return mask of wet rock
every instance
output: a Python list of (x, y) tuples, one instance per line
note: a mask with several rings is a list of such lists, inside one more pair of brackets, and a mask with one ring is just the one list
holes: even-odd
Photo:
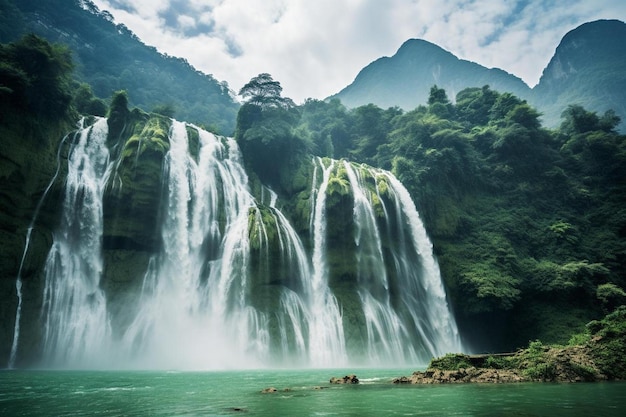
[(340, 378), (335, 377), (331, 377), (329, 382), (332, 384), (358, 384), (359, 382), (358, 378), (355, 374), (351, 374)]

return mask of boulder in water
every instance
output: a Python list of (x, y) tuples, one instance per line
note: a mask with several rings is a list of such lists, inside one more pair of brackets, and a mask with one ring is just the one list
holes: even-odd
[(359, 380), (356, 375), (352, 374), (341, 377), (343, 378), (331, 377), (329, 382), (332, 384), (358, 384)]

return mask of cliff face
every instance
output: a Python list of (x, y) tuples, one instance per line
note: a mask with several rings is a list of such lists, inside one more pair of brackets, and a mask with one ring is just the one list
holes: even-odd
[[(72, 138), (64, 134), (71, 130), (71, 122), (35, 122), (15, 114), (5, 114), (0, 123), (0, 137), (2, 141), (0, 148), (0, 241), (0, 345), (0, 360), (7, 364), (11, 350), (18, 299), (16, 282), (24, 256), (21, 274), (23, 285), (22, 315), (23, 319), (22, 337), (23, 360), (29, 360), (38, 354), (40, 334), (38, 318), (41, 307), (42, 270), (52, 241), (52, 233), (58, 222), (60, 212), (59, 199), (65, 174), (68, 145)], [(33, 228), (27, 252), (24, 257), (27, 233), (32, 222)]]

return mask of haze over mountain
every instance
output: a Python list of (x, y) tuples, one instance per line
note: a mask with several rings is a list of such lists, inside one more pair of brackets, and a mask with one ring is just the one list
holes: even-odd
[(558, 123), (562, 110), (571, 104), (579, 104), (587, 109), (602, 113), (612, 108), (622, 119), (626, 121), (626, 23), (618, 20), (601, 20), (584, 24), (566, 34), (557, 48), (553, 57), (545, 69), (539, 83), (533, 90), (532, 101), (544, 114), (544, 122), (550, 126)]
[(452, 100), (462, 88), (488, 85), (495, 90), (512, 93), (528, 101), (542, 112), (544, 124), (550, 128), (558, 125), (562, 111), (570, 104), (579, 104), (587, 109), (602, 113), (612, 108), (623, 119), (626, 114), (626, 23), (616, 20), (600, 20), (582, 25), (565, 35), (553, 57), (545, 69), (538, 85), (532, 89), (517, 77), (497, 68), (488, 69), (476, 63), (459, 59), (451, 53), (424, 40), (413, 39), (404, 43), (395, 55), (378, 59), (363, 69), (351, 84), (333, 96), (349, 107), (355, 107), (370, 103), (386, 108), (396, 106), (409, 110), (426, 103), (430, 87), (435, 84), (444, 89)]
[(123, 24), (116, 24), (109, 12), (99, 10), (91, 1), (59, 0), (22, 0), (18, 1), (0, 0), (0, 43), (13, 42), (26, 33), (34, 33), (51, 41), (69, 46), (76, 69), (75, 73), (79, 81), (88, 83), (96, 96), (107, 99), (117, 90), (128, 90), (131, 104), (149, 112), (158, 106), (168, 106), (177, 118), (204, 125), (225, 134), (232, 134), (239, 105), (233, 98), (227, 83), (196, 70), (186, 60), (161, 54), (153, 47), (145, 44)]
[(435, 85), (446, 90), (447, 94), (452, 98), (461, 90), (468, 87), (481, 87), (488, 84), (495, 90), (512, 92), (522, 98), (528, 98), (531, 89), (519, 78), (500, 69), (488, 69), (476, 63), (460, 59), (451, 53), (429, 42), (419, 39), (412, 39), (405, 42), (393, 57), (382, 57), (364, 68), (352, 83), (331, 98), (339, 98), (348, 108), (372, 103), (384, 108), (396, 106), (409, 110), (427, 102), (430, 88)]

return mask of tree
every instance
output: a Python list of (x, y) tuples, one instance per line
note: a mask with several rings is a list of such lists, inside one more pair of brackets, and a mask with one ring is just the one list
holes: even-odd
[(73, 66), (70, 50), (66, 47), (61, 45), (54, 45), (45, 40), (33, 34), (28, 34), (18, 41), (7, 45), (0, 45), (0, 72), (2, 79), (0, 86), (0, 94), (9, 96), (7, 100), (25, 108), (34, 115), (52, 119), (59, 118), (66, 114), (70, 106), (72, 98), (70, 91), (70, 82)]
[(73, 102), (76, 110), (81, 114), (85, 114), (99, 116), (105, 116), (107, 111), (107, 107), (103, 100), (95, 97), (90, 86), (85, 83), (81, 83), (74, 94)]
[(257, 174), (261, 180), (276, 187), (289, 188), (287, 171), (293, 167), (295, 160), (308, 152), (308, 142), (295, 131), (300, 119), (300, 113), (291, 99), (281, 97), (282, 88), (278, 81), (274, 81), (269, 74), (263, 73), (252, 79), (240, 90), (239, 94), (248, 100), (240, 109), (237, 116), (237, 123), (235, 137), (240, 147), (246, 166)]
[(430, 90), (428, 101), (428, 105), (432, 105), (436, 103), (440, 103), (446, 105), (450, 103), (450, 102), (444, 89), (438, 88), (438, 85), (433, 85)]
[(294, 102), (289, 98), (281, 97), (282, 87), (279, 82), (274, 80), (270, 74), (266, 73), (262, 73), (252, 79), (240, 89), (239, 94), (241, 96), (245, 99), (247, 103), (259, 106), (263, 108), (273, 107), (286, 108), (291, 108), (295, 106)]

